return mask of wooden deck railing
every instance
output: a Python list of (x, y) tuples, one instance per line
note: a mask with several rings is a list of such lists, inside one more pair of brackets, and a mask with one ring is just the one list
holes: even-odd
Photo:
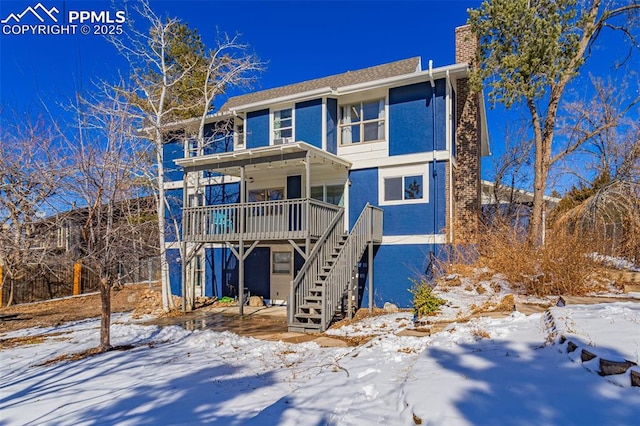
[[(254, 202), (184, 208), (183, 239), (188, 242), (214, 242), (237, 241), (241, 238), (245, 240), (276, 240), (299, 239), (308, 237), (320, 238), (341, 208), (334, 205), (311, 199), (295, 199), (260, 202)], [(241, 229), (241, 215), (244, 215), (244, 229)]]

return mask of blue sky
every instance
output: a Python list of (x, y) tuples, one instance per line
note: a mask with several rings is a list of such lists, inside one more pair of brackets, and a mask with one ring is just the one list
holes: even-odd
[[(436, 67), (454, 63), (454, 28), (467, 22), (467, 8), (479, 6), (480, 1), (323, 1), (258, 1), (151, 1), (152, 6), (157, 13), (177, 17), (199, 31), (206, 45), (213, 45), (216, 29), (230, 33), (239, 32), (261, 60), (268, 62), (265, 72), (261, 74), (256, 89), (264, 89), (420, 55), (425, 66), (431, 58)], [(37, 111), (42, 100), (51, 106), (72, 97), (76, 89), (89, 89), (92, 80), (114, 78), (128, 73), (126, 65), (114, 48), (98, 35), (78, 34), (63, 35), (0, 34), (0, 103), (4, 111)], [(116, 11), (111, 1), (67, 1), (41, 0), (42, 5), (49, 10), (54, 7), (61, 11)], [(611, 72), (611, 60), (621, 52), (604, 38), (604, 44), (598, 47), (586, 71), (604, 74)], [(499, 109), (488, 112), (492, 151), (497, 154), (501, 152), (504, 127), (509, 115)], [(0, 20), (38, 4), (38, 0), (26, 1), (2, 0), (0, 4)], [(640, 70), (640, 63), (636, 54), (630, 64)], [(32, 16), (25, 16), (22, 22), (35, 23)], [(580, 88), (580, 79), (574, 85)]]

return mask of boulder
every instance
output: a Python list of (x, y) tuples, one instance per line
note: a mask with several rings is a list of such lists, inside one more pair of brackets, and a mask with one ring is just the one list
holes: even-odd
[(398, 312), (399, 310), (398, 306), (396, 304), (389, 302), (385, 302), (383, 306), (383, 310), (386, 312)]
[(264, 302), (263, 297), (259, 296), (251, 296), (249, 300), (249, 306), (252, 307), (262, 307), (264, 306)]

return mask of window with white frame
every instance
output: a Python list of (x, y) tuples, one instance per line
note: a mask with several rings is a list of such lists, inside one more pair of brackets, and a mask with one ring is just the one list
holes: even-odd
[(195, 137), (190, 137), (187, 141), (187, 157), (194, 157), (199, 155), (199, 148), (198, 139)]
[(245, 139), (244, 124), (237, 123), (235, 126), (234, 139), (236, 148), (237, 147), (244, 147), (245, 143)]
[(324, 185), (312, 186), (311, 189), (311, 198), (338, 206), (344, 207), (344, 184), (328, 184)]
[(406, 204), (417, 203), (428, 203), (428, 165), (413, 165), (411, 166), (384, 168), (379, 169), (379, 201), (380, 205)]
[(273, 274), (291, 274), (292, 258), (291, 252), (272, 252), (272, 270)]
[(293, 134), (293, 112), (292, 108), (291, 108), (274, 111), (273, 115), (273, 145), (289, 143), (294, 141)]
[(385, 140), (385, 99), (361, 102), (341, 106), (340, 111), (340, 138), (342, 146), (366, 142)]

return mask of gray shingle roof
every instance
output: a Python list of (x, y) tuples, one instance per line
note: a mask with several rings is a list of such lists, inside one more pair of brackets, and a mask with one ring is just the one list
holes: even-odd
[(222, 111), (230, 110), (242, 105), (246, 105), (278, 98), (314, 90), (328, 87), (335, 88), (373, 81), (396, 76), (413, 73), (417, 71), (420, 63), (420, 56), (407, 59), (335, 75), (307, 81), (256, 92), (230, 98), (220, 109)]

